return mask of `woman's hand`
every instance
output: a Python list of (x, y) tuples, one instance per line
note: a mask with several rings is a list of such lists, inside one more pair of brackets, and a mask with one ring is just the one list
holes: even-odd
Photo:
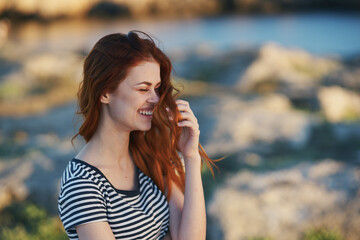
[[(175, 100), (179, 114), (178, 126), (181, 127), (181, 133), (177, 148), (181, 151), (184, 159), (186, 171), (185, 172), (185, 190), (183, 193), (173, 181), (172, 184), (172, 189), (169, 203), (170, 207), (170, 231), (172, 239), (189, 240), (206, 240), (206, 219), (205, 206), (200, 167), (201, 169), (201, 159), (198, 147), (199, 145), (199, 136), (200, 134), (198, 122), (191, 109), (188, 102), (183, 100)], [(170, 115), (168, 119), (173, 120)]]
[(198, 148), (199, 142), (199, 137), (200, 133), (199, 126), (197, 119), (193, 113), (187, 101), (182, 100), (178, 99), (180, 100), (176, 100), (177, 107), (180, 114), (180, 121), (178, 122), (178, 126), (183, 128), (179, 139), (178, 148), (181, 152), (184, 158), (184, 160), (198, 158), (200, 157)]

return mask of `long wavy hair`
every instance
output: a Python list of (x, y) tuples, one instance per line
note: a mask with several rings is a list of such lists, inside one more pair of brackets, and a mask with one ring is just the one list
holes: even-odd
[[(153, 180), (162, 192), (167, 195), (168, 200), (171, 193), (171, 186), (170, 182), (173, 181), (184, 193), (185, 185), (185, 174), (183, 164), (177, 146), (182, 129), (175, 124), (180, 120), (180, 115), (177, 109), (175, 101), (180, 92), (172, 85), (171, 80), (172, 65), (169, 59), (156, 45), (151, 37), (146, 33), (139, 31), (131, 31), (127, 34), (117, 33), (105, 36), (98, 41), (85, 59), (83, 70), (83, 78), (77, 95), (78, 99), (78, 114), (83, 115), (83, 122), (77, 134), (72, 138), (72, 142), (80, 134), (87, 143), (91, 139), (97, 129), (100, 120), (101, 106), (100, 97), (105, 91), (114, 92), (121, 81), (125, 79), (129, 69), (144, 61), (156, 61), (160, 66), (161, 84), (158, 91), (159, 97), (159, 101), (153, 111), (152, 128), (148, 131), (132, 131), (130, 134), (129, 147), (134, 161), (138, 168)], [(199, 143), (199, 152), (202, 159), (202, 164), (206, 163), (213, 175), (212, 167), (217, 160), (211, 160), (204, 151), (203, 147)], [(172, 121), (168, 119), (169, 114), (173, 117)]]

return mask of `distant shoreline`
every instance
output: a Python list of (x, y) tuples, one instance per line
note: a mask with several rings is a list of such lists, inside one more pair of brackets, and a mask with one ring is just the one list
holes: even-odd
[(285, 14), (292, 14), (310, 12), (340, 12), (352, 14), (360, 14), (360, 2), (355, 0), (344, 1), (338, 0), (321, 0), (317, 1), (303, 0), (293, 0), (289, 1), (281, 0), (271, 1), (273, 2), (256, 0), (252, 1), (218, 0), (214, 0), (210, 1), (202, 0), (184, 3), (173, 0), (159, 0), (161, 1), (152, 0), (144, 2), (136, 2), (129, 0), (121, 1), (103, 2), (99, 0), (91, 2), (63, 1), (61, 4), (55, 0), (49, 0), (45, 6), (40, 0), (36, 0), (26, 6), (22, 5), (21, 0), (15, 0), (11, 3), (0, 3), (0, 19), (8, 19), (14, 24), (29, 21), (50, 22), (63, 19), (79, 18), (114, 19), (118, 18), (129, 19), (142, 19), (155, 18), (172, 19), (202, 17), (218, 17), (230, 15), (262, 15)]

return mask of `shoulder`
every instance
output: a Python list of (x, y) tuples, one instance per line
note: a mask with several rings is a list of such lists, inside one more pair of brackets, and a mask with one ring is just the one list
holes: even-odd
[(71, 160), (64, 171), (61, 178), (59, 197), (58, 201), (60, 205), (65, 203), (69, 201), (74, 198), (78, 198), (79, 196), (98, 197), (103, 197), (101, 189), (102, 184), (99, 178), (96, 173), (89, 167), (82, 163), (78, 161)]
[(78, 195), (82, 193), (90, 193), (90, 192), (98, 194), (99, 196), (102, 195), (99, 184), (90, 179), (78, 176), (77, 177), (73, 177), (62, 183), (60, 187), (59, 197), (59, 201), (60, 200), (66, 197), (70, 197), (73, 195)]
[(99, 175), (92, 167), (85, 162), (75, 159), (71, 159), (73, 160), (70, 160), (61, 177), (61, 189), (69, 185), (71, 185), (83, 182), (94, 183), (97, 185), (97, 183), (99, 183), (101, 177)]
[(63, 184), (68, 181), (74, 178), (80, 178), (78, 177), (88, 178), (91, 173), (91, 169), (83, 161), (75, 159), (73, 159), (69, 161), (68, 164), (63, 172), (61, 179), (61, 184)]
[(101, 184), (97, 179), (95, 174), (83, 164), (70, 161), (62, 176), (60, 190), (58, 200), (58, 209), (60, 217), (66, 230), (83, 223), (99, 221), (106, 221), (106, 201), (103, 193), (101, 190)]

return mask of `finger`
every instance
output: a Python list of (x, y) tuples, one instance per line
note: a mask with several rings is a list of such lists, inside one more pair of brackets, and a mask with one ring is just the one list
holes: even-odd
[(184, 100), (179, 99), (174, 102), (178, 105), (177, 106), (189, 107), (190, 109), (190, 105), (189, 102)]
[[(176, 99), (177, 108), (181, 115), (182, 120), (183, 119), (187, 119), (195, 122), (198, 123), (198, 121), (191, 109), (189, 103), (189, 102), (179, 99), (177, 101)], [(188, 115), (189, 114), (191, 115)]]
[(191, 113), (187, 112), (180, 112), (181, 121), (184, 120), (188, 120), (193, 122), (198, 123), (198, 121), (196, 117)]
[(196, 130), (197, 129), (198, 131), (199, 127), (199, 124), (192, 121), (187, 120), (183, 120), (185, 121), (178, 122), (178, 126), (185, 127), (185, 126), (188, 127), (192, 128)]
[(177, 103), (181, 103), (182, 104), (189, 105), (189, 102), (181, 99), (178, 99), (174, 101)]
[(184, 112), (184, 111), (193, 113), (188, 103), (177, 103), (177, 107), (178, 111), (180, 111)]
[(193, 133), (196, 134), (200, 135), (198, 134), (200, 134), (199, 126), (198, 124), (191, 121), (181, 121), (183, 122), (178, 122), (178, 126), (181, 127), (187, 127), (191, 128)]
[(190, 107), (188, 105), (182, 104), (178, 104), (177, 107), (178, 110), (181, 111), (190, 111), (188, 112), (192, 111)]

